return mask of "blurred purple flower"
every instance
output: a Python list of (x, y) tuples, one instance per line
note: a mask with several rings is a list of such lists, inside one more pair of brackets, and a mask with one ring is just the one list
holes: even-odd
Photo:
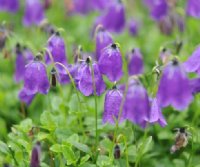
[(30, 105), (36, 94), (27, 95), (27, 94), (24, 88), (21, 90), (20, 91), (18, 95), (18, 96), (20, 100), (28, 105)]
[(122, 57), (119, 49), (117, 45), (118, 44), (112, 44), (102, 50), (100, 58), (98, 64), (99, 64), (99, 68), (102, 74), (106, 75), (110, 81), (114, 82), (120, 80), (123, 74), (122, 69)]
[(38, 93), (47, 94), (50, 86), (48, 79), (46, 68), (44, 64), (39, 60), (41, 60), (40, 56), (36, 56), (33, 62), (29, 63), (26, 67), (24, 78), (24, 91), (25, 91), (27, 95), (32, 95)]
[(127, 92), (125, 101), (124, 106), (125, 118), (133, 122), (134, 123), (139, 125), (144, 128), (145, 127), (149, 117), (150, 107), (150, 105), (148, 95), (146, 90), (139, 81), (133, 78), (132, 77), (130, 81), (129, 79), (128, 91)]
[(19, 4), (20, 6), (19, 1), (20, 0), (0, 0), (0, 11), (3, 10), (1, 11), (6, 11), (14, 13), (18, 11), (19, 9)]
[(77, 73), (78, 83), (78, 87), (81, 92), (86, 96), (92, 95), (94, 92), (92, 73), (92, 69), (93, 67), (94, 73), (94, 78), (96, 90), (96, 93), (98, 96), (102, 94), (105, 90), (106, 86), (104, 82), (100, 72), (99, 69), (98, 65), (95, 63), (92, 64), (92, 68), (90, 66), (88, 62), (84, 63), (81, 64), (81, 67), (79, 67), (78, 74)]
[(138, 35), (139, 27), (140, 27), (139, 22), (133, 19), (131, 20), (130, 20), (128, 24), (129, 32), (132, 36), (137, 36)]
[(200, 78), (193, 78), (195, 79), (191, 79), (190, 82), (190, 86), (191, 90), (194, 95), (200, 92)]
[[(104, 105), (103, 122), (104, 123), (109, 122), (107, 123), (114, 124), (116, 120), (118, 120), (119, 113), (120, 109), (120, 106), (122, 101), (123, 95), (121, 91), (119, 89), (115, 88), (114, 89), (107, 91), (105, 98)], [(124, 116), (125, 116), (123, 111), (120, 118), (120, 122), (124, 120), (125, 119)]]
[(18, 43), (16, 46), (16, 55), (15, 70), (15, 77), (14, 77), (16, 82), (18, 82), (24, 79), (25, 70), (25, 66), (31, 61), (32, 61), (34, 57), (33, 56), (33, 55), (30, 50), (26, 49), (22, 50), (21, 46)]
[(173, 60), (173, 61), (168, 63), (168, 64), (164, 69), (159, 85), (157, 94), (157, 98), (161, 107), (165, 107), (169, 105), (172, 105), (175, 109), (180, 110), (182, 110), (186, 108), (191, 102), (193, 98), (190, 86), (189, 79), (188, 79), (183, 67), (179, 63), (177, 60)]
[(96, 19), (95, 23), (95, 27), (100, 24), (104, 26), (108, 31), (113, 32), (119, 33), (124, 29), (126, 20), (125, 13), (125, 8), (121, 1), (115, 0), (117, 1), (112, 2), (107, 9), (105, 13)]
[(38, 25), (39, 25), (44, 18), (45, 18), (44, 11), (42, 4), (40, 1), (41, 0), (26, 0), (25, 9), (24, 17), (23, 19), (23, 23), (25, 26)]
[(158, 103), (157, 99), (155, 98), (149, 101), (151, 101), (151, 108), (149, 116), (149, 121), (147, 122), (152, 123), (159, 123), (161, 127), (162, 126), (163, 127), (167, 125), (167, 123), (162, 113), (160, 105)]
[(187, 15), (197, 18), (200, 18), (200, 0), (188, 0), (187, 2), (186, 11)]
[[(58, 33), (54, 34), (49, 38), (47, 48), (50, 52), (54, 61), (54, 62), (58, 62), (63, 64), (66, 65), (67, 65), (66, 51), (65, 47), (65, 43), (63, 39), (61, 38), (59, 33), (57, 32)], [(46, 51), (45, 57), (45, 61), (48, 65), (49, 64), (51, 63), (51, 59), (48, 53)]]
[(143, 63), (143, 57), (140, 51), (140, 49), (136, 48), (134, 49), (129, 53), (127, 54), (128, 68), (129, 75), (135, 75), (142, 74), (144, 70)]
[(37, 142), (35, 146), (34, 146), (32, 150), (31, 157), (30, 167), (40, 167), (40, 163), (41, 149), (40, 142)]
[(200, 76), (200, 46), (198, 46), (192, 54), (184, 64), (184, 69), (185, 67), (186, 72), (195, 72), (199, 74)]
[(99, 26), (98, 28), (97, 26), (96, 37), (96, 59), (99, 60), (102, 50), (110, 44), (114, 43), (113, 42), (113, 40), (111, 34), (107, 31), (101, 26)]

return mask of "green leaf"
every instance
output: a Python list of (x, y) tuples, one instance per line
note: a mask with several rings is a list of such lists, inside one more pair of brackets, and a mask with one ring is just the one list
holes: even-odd
[(86, 155), (81, 158), (80, 165), (81, 165), (88, 161), (90, 157), (90, 155), (86, 154), (88, 155)]
[(75, 154), (72, 149), (73, 148), (71, 148), (67, 146), (63, 146), (62, 148), (62, 152), (67, 162), (67, 165), (75, 164), (77, 160)]
[(62, 152), (62, 145), (58, 144), (55, 144), (51, 146), (50, 149), (52, 151), (58, 153)]
[(5, 153), (3, 154), (8, 154), (9, 152), (8, 146), (4, 143), (5, 142), (0, 141), (0, 152)]

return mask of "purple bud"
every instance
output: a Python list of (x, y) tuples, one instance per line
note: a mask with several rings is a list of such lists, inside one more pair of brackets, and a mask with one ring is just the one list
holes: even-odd
[(56, 87), (57, 81), (57, 73), (55, 68), (52, 68), (51, 73), (51, 85), (52, 87)]
[(148, 95), (146, 90), (139, 81), (133, 78), (130, 79), (132, 80), (129, 80), (128, 90), (126, 96), (124, 107), (124, 111), (126, 115), (126, 118), (134, 123), (139, 125), (144, 128), (145, 127), (149, 117), (150, 107)]
[(195, 72), (199, 74), (200, 76), (200, 46), (198, 46), (192, 54), (184, 64), (184, 69), (185, 67), (186, 72)]
[(107, 31), (101, 26), (99, 26), (98, 28), (97, 26), (96, 37), (96, 56), (97, 60), (99, 60), (102, 50), (110, 44), (114, 43), (113, 42), (111, 34)]
[(151, 100), (151, 108), (149, 117), (149, 121), (147, 122), (152, 123), (159, 123), (161, 127), (162, 126), (163, 127), (167, 125), (167, 123), (162, 113), (160, 105), (158, 103), (157, 99), (155, 98)]
[(167, 15), (167, 16), (164, 17), (158, 21), (159, 28), (162, 33), (166, 35), (171, 35), (173, 31), (174, 25), (174, 23), (171, 17)]
[(186, 11), (187, 15), (198, 18), (200, 18), (200, 0), (188, 0), (187, 2)]
[(191, 80), (190, 81), (190, 87), (192, 91), (192, 92), (194, 95), (200, 92), (200, 78), (195, 78)]
[(0, 11), (3, 10), (1, 11), (6, 11), (14, 13), (18, 11), (19, 9), (19, 0), (0, 0)]
[(173, 60), (173, 61), (168, 63), (168, 65), (164, 68), (162, 76), (160, 80), (159, 86), (158, 88), (157, 97), (158, 101), (161, 106), (161, 107), (165, 107), (171, 105), (176, 109), (178, 110), (182, 110), (186, 108), (191, 102), (193, 98), (192, 93), (190, 87), (189, 80), (183, 68), (179, 63), (177, 60)]
[(28, 95), (25, 90), (24, 88), (21, 90), (20, 91), (18, 95), (18, 96), (20, 100), (28, 105), (30, 105), (35, 96), (35, 94)]
[(106, 75), (110, 81), (115, 82), (120, 80), (123, 74), (122, 69), (122, 57), (119, 49), (117, 45), (118, 44), (112, 44), (102, 50), (100, 58), (98, 64), (99, 64), (99, 68), (102, 74)]
[(128, 63), (128, 69), (129, 75), (135, 75), (142, 74), (144, 70), (143, 63), (143, 57), (139, 49), (137, 48), (136, 48), (131, 51), (133, 52), (128, 53), (127, 57)]
[[(118, 120), (119, 113), (120, 109), (120, 106), (122, 101), (123, 95), (121, 91), (116, 88), (113, 89), (108, 91), (107, 92), (105, 97), (104, 106), (103, 123), (106, 123), (107, 122), (111, 124), (114, 124), (116, 120)], [(122, 114), (120, 118), (120, 122), (124, 120), (124, 115), (122, 111)]]
[(140, 26), (138, 21), (132, 19), (132, 20), (129, 21), (129, 26), (128, 24), (129, 32), (132, 36), (137, 36), (138, 35), (139, 27)]
[(50, 86), (49, 83), (46, 68), (44, 64), (40, 61), (40, 57), (38, 56), (37, 55), (33, 62), (29, 63), (26, 67), (24, 78), (24, 88), (28, 96), (29, 95), (38, 93), (47, 94)]
[(79, 77), (78, 86), (79, 90), (86, 96), (92, 95), (94, 92), (94, 88), (92, 74), (92, 69), (93, 67), (94, 73), (94, 78), (96, 90), (96, 94), (99, 96), (100, 95), (104, 92), (106, 87), (100, 72), (99, 69), (98, 65), (95, 63), (92, 64), (92, 68), (90, 66), (88, 63), (83, 63), (79, 68), (77, 76), (78, 79)]
[(41, 2), (39, 1), (41, 0), (26, 0), (25, 8), (25, 12), (23, 20), (23, 24), (26, 26), (37, 25), (39, 25), (44, 18), (45, 18), (44, 14), (44, 10)]
[(32, 148), (31, 158), (30, 167), (40, 167), (40, 159), (41, 149), (40, 142), (37, 142), (33, 149)]
[[(54, 63), (55, 62), (59, 62), (65, 65), (67, 65), (67, 60), (66, 56), (65, 43), (64, 41), (60, 36), (58, 32), (55, 34), (54, 34), (49, 38), (47, 48), (50, 52), (53, 58)], [(52, 63), (51, 62), (50, 56), (46, 52), (45, 58), (45, 62), (48, 64)]]
[(117, 1), (113, 1), (115, 2), (111, 3), (106, 11), (106, 13), (96, 19), (95, 26), (99, 25), (100, 24), (104, 26), (108, 31), (113, 32), (119, 33), (123, 30), (125, 26), (125, 22), (126, 18), (125, 17), (125, 10), (124, 6), (121, 2)]

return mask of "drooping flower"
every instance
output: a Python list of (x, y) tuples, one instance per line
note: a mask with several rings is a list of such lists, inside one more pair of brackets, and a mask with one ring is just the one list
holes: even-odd
[(128, 65), (128, 69), (129, 75), (137, 75), (143, 73), (144, 68), (143, 65), (143, 58), (141, 53), (139, 49), (137, 48), (133, 49), (130, 53), (128, 53), (127, 57)]
[[(86, 60), (86, 64), (85, 61), (79, 68), (77, 76), (78, 80), (78, 87), (81, 92), (86, 96), (88, 96), (94, 94), (94, 86), (93, 79), (95, 83), (96, 93), (98, 96), (102, 94), (105, 90), (106, 87), (100, 72), (99, 69), (98, 64), (94, 63), (93, 62), (91, 66), (90, 64), (89, 64), (91, 60), (89, 58)], [(94, 79), (93, 76), (93, 71), (94, 73)], [(92, 66), (92, 69), (91, 67)]]
[(131, 20), (130, 20), (128, 24), (129, 32), (132, 36), (137, 36), (138, 35), (139, 27), (140, 27), (139, 22), (133, 19)]
[(10, 12), (14, 13), (18, 11), (19, 9), (19, 0), (0, 0), (0, 12), (1, 10)]
[(137, 79), (131, 78), (129, 81), (128, 88), (124, 105), (125, 118), (133, 122), (134, 123), (139, 125), (144, 128), (145, 127), (149, 117), (150, 107), (150, 105), (148, 95), (146, 90), (142, 85)]
[(16, 55), (15, 70), (15, 75), (14, 77), (16, 82), (18, 82), (24, 79), (25, 67), (26, 63), (25, 58), (23, 55), (21, 47), (18, 43), (16, 46)]
[(192, 54), (184, 64), (184, 69), (185, 67), (186, 72), (195, 72), (199, 74), (200, 76), (200, 46), (198, 46)]
[(147, 122), (152, 123), (159, 123), (161, 127), (162, 126), (163, 127), (167, 125), (167, 123), (162, 113), (161, 108), (158, 103), (157, 99), (155, 98), (149, 101), (151, 101), (151, 107), (149, 117), (149, 121)]
[[(120, 106), (122, 101), (123, 95), (121, 91), (122, 90), (120, 90), (116, 88), (113, 89), (108, 91), (107, 92), (105, 97), (104, 106), (103, 123), (109, 122), (107, 123), (113, 124), (117, 121), (119, 116)], [(124, 112), (122, 112), (120, 118), (120, 122), (124, 120)]]
[(124, 29), (126, 20), (125, 15), (125, 10), (124, 6), (121, 1), (115, 0), (117, 1), (112, 2), (108, 7), (105, 13), (96, 19), (95, 26), (95, 27), (100, 24), (104, 26), (106, 30), (111, 31), (109, 32), (114, 32), (119, 33)]
[(194, 95), (200, 92), (200, 78), (193, 78), (195, 79), (191, 79), (190, 82), (190, 87), (193, 94)]
[(157, 97), (158, 101), (161, 106), (161, 107), (165, 107), (171, 105), (176, 109), (178, 110), (182, 110), (186, 108), (191, 102), (193, 98), (192, 93), (190, 87), (189, 79), (188, 79), (184, 69), (182, 65), (176, 60), (172, 60), (174, 61), (168, 63), (166, 67), (164, 68), (162, 76), (160, 80), (159, 86), (158, 88)]
[(23, 55), (25, 59), (26, 63), (27, 64), (33, 60), (34, 60), (34, 56), (31, 50), (25, 46), (24, 45), (23, 51)]
[(100, 58), (98, 64), (99, 64), (99, 68), (102, 74), (106, 75), (110, 81), (114, 82), (120, 80), (123, 74), (122, 69), (122, 57), (119, 49), (117, 45), (118, 44), (112, 44), (102, 50)]
[(187, 2), (186, 11), (187, 15), (198, 18), (200, 18), (200, 0), (188, 0)]
[(98, 28), (97, 26), (96, 37), (96, 59), (99, 60), (102, 50), (110, 44), (114, 43), (113, 42), (111, 34), (107, 31), (101, 26), (99, 26)]
[(45, 18), (44, 11), (42, 4), (40, 1), (41, 0), (26, 0), (25, 8), (25, 12), (23, 20), (23, 24), (26, 26), (37, 25), (39, 25), (44, 18)]
[[(63, 39), (61, 38), (59, 33), (58, 32), (54, 34), (49, 38), (47, 48), (51, 54), (54, 62), (58, 62), (63, 64), (66, 65), (67, 65), (66, 51), (65, 47), (65, 43)], [(47, 64), (51, 63), (51, 58), (48, 52), (47, 52), (45, 56), (45, 61)]]
[(40, 142), (37, 142), (35, 146), (33, 147), (31, 155), (30, 167), (39, 167), (40, 166), (40, 162), (41, 150)]
[(20, 100), (28, 105), (30, 105), (36, 94), (34, 94), (28, 95), (25, 90), (26, 89), (24, 89), (20, 90), (20, 91), (18, 95), (18, 96)]
[(50, 86), (48, 79), (47, 73), (45, 65), (41, 62), (41, 60), (40, 56), (36, 56), (34, 59), (34, 61), (30, 63), (26, 66), (25, 74), (24, 75), (24, 91), (25, 91), (27, 95), (32, 95), (38, 93), (47, 94)]

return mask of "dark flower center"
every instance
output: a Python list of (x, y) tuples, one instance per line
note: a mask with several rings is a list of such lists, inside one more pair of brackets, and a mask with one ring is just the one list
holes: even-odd
[(181, 129), (180, 127), (180, 132), (183, 133), (185, 133), (185, 128), (183, 126)]
[(54, 34), (57, 36), (60, 36), (60, 33), (58, 31)]
[(34, 61), (41, 61), (42, 59), (42, 58), (41, 54), (39, 54), (35, 56)]
[(178, 60), (177, 59), (173, 59), (172, 61), (172, 65), (176, 66), (177, 64), (178, 66)]
[(88, 65), (91, 61), (91, 57), (89, 55), (86, 59), (86, 62)]
[(168, 49), (164, 48), (163, 47), (162, 52), (166, 52), (167, 50)]
[(131, 51), (133, 54), (135, 51), (134, 47)]
[(117, 49), (117, 45), (114, 43), (110, 46), (114, 49)]

